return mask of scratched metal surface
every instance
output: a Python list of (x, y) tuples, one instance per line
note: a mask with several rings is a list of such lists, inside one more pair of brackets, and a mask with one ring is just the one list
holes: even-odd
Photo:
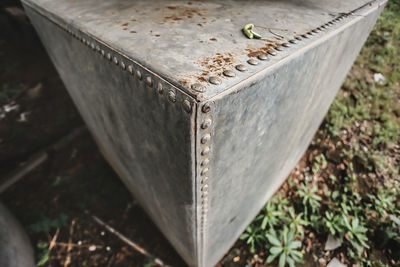
[[(327, 13), (349, 12), (368, 1), (246, 1), (248, 9), (243, 8), (244, 1), (167, 1), (110, 1), (78, 0), (74, 2), (57, 0), (23, 0), (28, 13), (58, 71), (78, 108), (107, 159), (117, 171), (125, 183), (187, 263), (192, 266), (212, 266), (228, 249), (265, 202), (279, 186), (306, 148), (383, 6), (386, 0), (378, 0), (290, 47), (281, 51), (268, 61), (259, 61), (257, 66), (246, 65), (247, 71), (230, 78), (220, 78), (224, 81), (217, 86), (201, 80), (207, 89), (203, 96), (194, 95), (185, 85), (248, 60), (254, 52), (265, 46), (265, 41), (247, 40), (239, 30), (251, 18), (255, 24), (269, 23), (279, 28), (286, 23), (291, 33), (280, 31), (287, 39), (296, 31), (307, 31), (333, 18)], [(218, 53), (232, 53), (231, 61), (227, 60), (221, 65), (212, 59)], [(185, 111), (184, 100), (193, 104)], [(198, 61), (211, 56), (205, 65)], [(160, 82), (165, 92), (157, 93)], [(131, 33), (140, 24), (141, 32)], [(130, 74), (128, 66), (135, 66)], [(170, 99), (171, 90), (176, 98)], [(203, 109), (209, 103), (211, 109)], [(191, 7), (196, 11), (186, 12)], [(218, 41), (208, 40), (215, 37)]]
[(350, 23), (328, 38), (320, 40), (300, 53), (295, 54), (286, 62), (277, 65), (237, 88), (233, 88), (225, 95), (216, 97), (212, 116), (215, 125), (212, 131), (211, 145), (212, 149), (208, 196), (209, 200), (208, 223), (207, 230), (204, 235), (205, 244), (203, 248), (204, 266), (212, 266), (239, 236), (265, 203), (279, 187), (303, 154), (326, 113), (346, 75), (383, 8), (375, 6), (369, 14)]
[[(248, 23), (270, 28), (285, 40), (292, 38), (296, 34), (305, 33), (333, 19), (341, 13), (350, 12), (371, 0), (289, 0), (285, 1), (211, 0), (207, 1), (123, 0), (67, 0), (23, 0), (28, 4), (33, 5), (58, 22), (74, 26), (96, 37), (120, 51), (189, 92), (191, 83), (199, 82), (208, 87), (202, 98), (210, 97), (239, 82), (273, 62), (276, 58), (244, 73), (238, 73), (236, 78), (227, 79), (220, 85), (210, 85), (204, 80), (213, 75), (220, 76), (222, 71), (244, 62), (255, 52), (268, 47), (282, 39), (265, 28), (257, 27), (256, 29), (266, 40), (249, 40), (241, 32), (242, 27)], [(285, 53), (280, 53), (280, 57), (289, 54), (293, 51), (287, 49)]]
[[(65, 32), (42, 16), (29, 8), (25, 8), (38, 33), (73, 100), (106, 158), (117, 172), (127, 187), (176, 249), (189, 264), (194, 265), (196, 257), (194, 199), (193, 168), (193, 135), (194, 113), (189, 114), (178, 104), (183, 96), (177, 92), (177, 103), (172, 103), (167, 98), (167, 94), (159, 95), (155, 89), (146, 86), (144, 79), (140, 81), (126, 71), (122, 71), (121, 67), (106, 59)], [(161, 81), (166, 92), (173, 87)]]

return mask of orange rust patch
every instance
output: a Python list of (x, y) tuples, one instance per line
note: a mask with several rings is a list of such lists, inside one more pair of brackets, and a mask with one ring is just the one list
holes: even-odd
[(166, 16), (165, 15), (162, 22), (165, 23), (169, 21), (181, 21), (187, 19), (191, 19), (196, 16), (203, 16), (204, 10), (205, 9), (192, 7), (182, 6), (167, 6), (166, 8), (170, 11), (168, 13), (173, 13)]
[(215, 38), (210, 38), (211, 41), (217, 41), (217, 39)]
[(207, 77), (210, 75), (222, 76), (222, 74), (223, 70), (227, 68), (233, 64), (234, 62), (234, 57), (232, 53), (227, 52), (225, 53), (216, 53), (214, 56), (205, 58), (198, 63), (201, 67), (201, 76), (196, 78), (198, 82), (205, 82)]
[(247, 56), (250, 57), (256, 57), (260, 55), (261, 54), (267, 53), (268, 51), (273, 49), (273, 47), (279, 45), (278, 43), (274, 42), (267, 42), (266, 45), (260, 48), (251, 48), (244, 49), (248, 52)]
[(128, 22), (121, 25), (122, 26), (128, 26), (129, 23)]

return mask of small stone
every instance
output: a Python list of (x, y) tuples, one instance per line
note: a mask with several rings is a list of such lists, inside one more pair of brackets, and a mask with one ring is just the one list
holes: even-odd
[(237, 262), (240, 261), (240, 257), (238, 256), (237, 256), (233, 258), (233, 262)]
[(106, 235), (105, 234), (104, 230), (103, 232), (102, 230), (100, 234), (102, 235), (100, 236), (102, 236)]
[(82, 241), (78, 241), (77, 243), (78, 245), (82, 245)]
[(94, 245), (90, 245), (92, 246), (89, 246), (88, 250), (89, 248), (89, 251), (95, 251), (96, 250), (96, 246)]
[(334, 250), (342, 245), (342, 242), (339, 240), (335, 239), (332, 235), (328, 235), (328, 236), (327, 240), (325, 244), (325, 248), (324, 249), (328, 251)]
[(110, 251), (111, 249), (108, 245), (106, 248), (107, 251)]
[(321, 267), (322, 266), (326, 266), (326, 260), (324, 258), (320, 258), (318, 261)]
[(340, 262), (337, 258), (333, 258), (328, 264), (327, 267), (347, 267), (346, 265)]

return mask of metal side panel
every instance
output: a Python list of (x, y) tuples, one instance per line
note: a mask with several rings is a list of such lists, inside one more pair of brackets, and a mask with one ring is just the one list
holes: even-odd
[(124, 57), (98, 41), (74, 32), (70, 29), (63, 29), (25, 5), (27, 12), (72, 98), (106, 157), (119, 174), (124, 182), (142, 206), (188, 264), (196, 266), (196, 226), (194, 170), (194, 146), (196, 106), (192, 99), (158, 76)]
[(384, 6), (375, 6), (327, 34), (247, 80), (205, 103), (198, 111), (199, 125), (199, 137), (198, 144), (202, 149), (210, 151), (207, 156), (197, 155), (209, 163), (206, 167), (199, 165), (201, 179), (205, 179), (206, 187), (205, 201), (201, 239), (204, 244), (201, 254), (204, 261), (201, 266), (213, 266), (235, 241), (265, 203), (279, 187), (303, 154), (320, 124), (344, 79)]

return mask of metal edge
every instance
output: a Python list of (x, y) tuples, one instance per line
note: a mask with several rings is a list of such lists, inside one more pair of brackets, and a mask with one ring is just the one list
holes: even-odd
[[(195, 83), (188, 87), (178, 82), (171, 78), (165, 77), (161, 78), (173, 86), (182, 93), (191, 97), (197, 102), (201, 102), (209, 100), (240, 84), (261, 72), (265, 71), (305, 47), (309, 46), (316, 38), (320, 38), (330, 34), (333, 31), (327, 32), (325, 30), (337, 24), (342, 25), (348, 18), (361, 10), (377, 1), (382, 2), (382, 0), (373, 0), (347, 13), (341, 13), (335, 18), (307, 32), (301, 34), (297, 34), (290, 39), (279, 43), (265, 54), (260, 54), (257, 59), (249, 57), (245, 62), (236, 65), (234, 70), (228, 69), (223, 71), (224, 78), (232, 78), (236, 76), (235, 71), (242, 73), (246, 71), (247, 67), (262, 67), (259, 71), (214, 94), (205, 95), (206, 88), (201, 84)], [(109, 45), (87, 32), (81, 29), (76, 29), (77, 25), (73, 25), (74, 30), (69, 29), (68, 32), (79, 32), (94, 40), (113, 52), (113, 53), (125, 58), (136, 66), (146, 70), (154, 76), (159, 76), (152, 71), (122, 52), (113, 48)], [(28, 6), (63, 29), (67, 29), (66, 25), (70, 25), (62, 18), (34, 3), (28, 0), (22, 0), (23, 4)], [(291, 53), (272, 63), (265, 59), (268, 57), (275, 57), (282, 53), (286, 52), (288, 48), (298, 45), (298, 41), (302, 41), (303, 45)], [(223, 82), (220, 78), (214, 76), (206, 77), (209, 85), (216, 85), (220, 86)], [(260, 64), (268, 62), (264, 67)], [(326, 34), (321, 36), (321, 32)], [(303, 44), (305, 40), (307, 43)]]
[[(152, 80), (161, 80), (165, 83), (174, 88), (176, 92), (183, 95), (192, 100), (190, 104), (197, 99), (196, 95), (181, 89), (179, 84), (176, 84), (162, 77), (133, 59), (124, 53), (115, 49), (115, 48), (80, 28), (78, 28), (73, 25), (69, 24), (64, 20), (30, 1), (22, 0), (23, 5), (30, 8), (34, 12), (42, 16), (49, 21), (53, 23), (61, 29), (68, 33), (73, 37), (79, 40), (93, 50), (114, 63), (121, 66), (121, 70), (126, 71), (133, 75), (140, 80), (145, 79), (145, 82), (149, 85), (153, 87)], [(191, 109), (186, 103), (182, 103), (186, 112)], [(172, 94), (169, 98), (172, 102), (174, 102)], [(52, 16), (47, 16), (48, 13)], [(145, 72), (147, 75), (143, 75)]]
[[(310, 39), (310, 42), (296, 50), (292, 53), (269, 65), (245, 79), (243, 79), (237, 83), (214, 95), (210, 97), (199, 102), (200, 105), (210, 101), (214, 101), (232, 93), (237, 91), (244, 90), (251, 86), (263, 77), (269, 73), (273, 72), (273, 70), (280, 67), (285, 64), (293, 58), (304, 52), (304, 50), (308, 50), (331, 38), (339, 32), (343, 31), (351, 25), (361, 20), (365, 16), (373, 12), (377, 9), (386, 4), (388, 0), (372, 0), (372, 1), (346, 14), (342, 14), (341, 16), (347, 16), (345, 17), (353, 16), (351, 20), (343, 21), (338, 27), (331, 31), (317, 38)], [(372, 6), (372, 2), (378, 2), (378, 4), (371, 8), (368, 8), (365, 13), (359, 14), (368, 6)], [(333, 20), (334, 22), (337, 18)], [(343, 18), (339, 20), (340, 22)]]

